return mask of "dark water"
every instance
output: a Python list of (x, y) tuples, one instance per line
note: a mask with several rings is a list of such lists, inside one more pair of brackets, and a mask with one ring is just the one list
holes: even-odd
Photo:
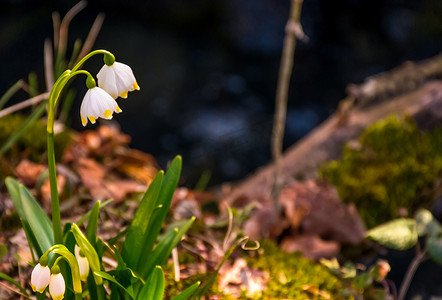
[[(128, 99), (119, 101), (124, 112), (116, 118), (125, 132), (132, 136), (132, 146), (153, 154), (163, 167), (176, 153), (184, 157), (184, 183), (192, 187), (205, 169), (212, 172), (211, 184), (240, 179), (270, 160), (270, 139), (273, 117), (274, 97), (285, 23), (288, 15), (289, 1), (263, 0), (119, 1), (89, 1), (89, 6), (75, 18), (71, 25), (70, 44), (77, 38), (84, 38), (97, 13), (104, 10), (106, 19), (95, 48), (104, 48), (113, 52), (119, 60), (132, 66), (142, 91), (132, 93)], [(359, 83), (367, 76), (390, 69), (406, 60), (420, 60), (437, 54), (442, 48), (442, 0), (413, 1), (347, 0), (305, 0), (302, 13), (302, 24), (309, 39), (308, 43), (298, 43), (290, 92), (285, 141), (286, 146), (291, 145), (334, 111), (338, 101), (345, 96), (345, 88), (348, 83)], [(52, 1), (11, 0), (1, 1), (0, 20), (0, 93), (20, 78), (25, 78), (31, 70), (40, 75), (43, 88), (43, 40), (52, 35), (51, 12), (57, 10), (64, 14), (76, 1)], [(74, 128), (81, 129), (78, 110), (85, 88), (81, 80), (77, 80), (78, 98), (73, 110), (72, 123)], [(98, 71), (102, 63), (99, 58), (85, 65), (93, 73)]]

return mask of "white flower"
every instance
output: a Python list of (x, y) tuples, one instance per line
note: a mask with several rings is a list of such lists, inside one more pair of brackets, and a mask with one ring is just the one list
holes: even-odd
[(102, 88), (107, 92), (115, 99), (119, 96), (123, 98), (127, 97), (128, 92), (135, 90), (139, 90), (140, 88), (137, 83), (135, 77), (131, 68), (127, 65), (118, 62), (114, 62), (111, 66), (105, 64), (101, 69), (97, 75), (98, 81), (98, 86)]
[(89, 266), (88, 259), (85, 257), (80, 255), (80, 249), (77, 244), (76, 246), (75, 244), (75, 256), (79, 265), (80, 277), (82, 281), (86, 281), (89, 273)]
[(122, 111), (119, 107), (114, 99), (104, 90), (98, 87), (95, 87), (88, 90), (85, 95), (82, 103), (80, 109), (81, 120), (84, 127), (88, 123), (88, 119), (93, 124), (95, 123), (97, 118), (100, 117), (106, 119), (112, 119), (112, 113), (114, 112), (118, 113)]
[(65, 288), (65, 282), (63, 277), (61, 273), (57, 273), (59, 274), (50, 274), (49, 291), (51, 296), (53, 300), (60, 300), (64, 298)]
[(39, 291), (37, 292), (42, 293), (48, 285), (50, 280), (50, 270), (48, 266), (41, 266), (39, 262), (33, 270), (31, 276), (31, 286), (34, 292)]

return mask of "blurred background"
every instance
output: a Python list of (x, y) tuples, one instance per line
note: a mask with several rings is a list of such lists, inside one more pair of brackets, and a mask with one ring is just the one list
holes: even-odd
[[(69, 45), (77, 38), (85, 39), (97, 14), (104, 11), (106, 19), (93, 49), (107, 49), (114, 53), (118, 61), (131, 65), (142, 91), (131, 93), (127, 99), (118, 100), (124, 112), (115, 118), (124, 132), (132, 137), (131, 146), (152, 154), (164, 169), (173, 155), (182, 154), (184, 161), (184, 184), (192, 187), (206, 170), (211, 172), (210, 185), (240, 179), (270, 161), (270, 140), (273, 118), (275, 91), (285, 26), (290, 4), (289, 0), (174, 0), (152, 1), (130, 0), (124, 1), (103, 0), (93, 1), (75, 17), (70, 26)], [(304, 0), (301, 21), (309, 42), (298, 42), (289, 97), (285, 142), (285, 147), (290, 146), (335, 111), (338, 101), (345, 97), (345, 89), (348, 83), (361, 83), (366, 77), (392, 68), (407, 60), (421, 60), (438, 54), (442, 48), (442, 0)], [(0, 0), (0, 95), (20, 78), (26, 79), (30, 71), (38, 74), (40, 87), (44, 89), (43, 43), (46, 38), (53, 38), (52, 12), (57, 11), (63, 16), (79, 1)], [(79, 114), (79, 107), (86, 88), (82, 80), (76, 80), (74, 84), (78, 91), (70, 122), (73, 129), (82, 130)], [(101, 68), (102, 60), (97, 58), (88, 61), (86, 68), (94, 75)], [(24, 100), (25, 95), (17, 94), (15, 101)]]

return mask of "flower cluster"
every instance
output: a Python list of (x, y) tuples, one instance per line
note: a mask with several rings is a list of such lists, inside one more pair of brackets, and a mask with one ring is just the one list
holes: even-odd
[[(54, 264), (50, 270), (48, 263), (48, 257), (44, 255), (40, 258), (40, 262), (34, 268), (31, 275), (31, 286), (34, 292), (43, 293), (49, 285), (49, 292), (53, 300), (60, 300), (64, 298), (65, 290), (66, 289), (65, 284), (64, 278), (60, 271), (58, 264), (58, 259)], [(75, 254), (80, 272), (80, 278), (82, 281), (86, 281), (89, 273), (89, 265), (88, 260), (83, 254), (79, 247), (75, 244)]]
[(115, 100), (119, 97), (126, 98), (129, 92), (140, 89), (131, 68), (127, 65), (115, 61), (107, 62), (101, 69), (97, 75), (98, 81), (98, 88), (95, 84), (95, 82), (87, 85), (89, 89), (84, 97), (80, 110), (81, 119), (83, 126), (87, 126), (88, 120), (93, 124), (95, 123), (97, 118), (112, 119), (112, 114), (121, 112), (122, 111)]

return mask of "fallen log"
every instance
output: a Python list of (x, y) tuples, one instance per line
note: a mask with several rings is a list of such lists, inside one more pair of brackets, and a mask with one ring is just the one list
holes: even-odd
[[(370, 77), (363, 83), (359, 85), (349, 85), (347, 90), (348, 96), (340, 102), (337, 111), (303, 138), (286, 150), (282, 159), (281, 178), (284, 185), (288, 185), (299, 179), (313, 179), (317, 177), (317, 171), (322, 164), (328, 161), (339, 158), (344, 144), (357, 138), (366, 127), (391, 115), (407, 115), (415, 119), (421, 128), (429, 129), (442, 123), (442, 53), (432, 58), (418, 63), (408, 62), (390, 71)], [(271, 193), (274, 177), (274, 167), (272, 163), (260, 169), (240, 183), (224, 186), (222, 198), (231, 204), (247, 199), (246, 202), (267, 200), (271, 197)]]

